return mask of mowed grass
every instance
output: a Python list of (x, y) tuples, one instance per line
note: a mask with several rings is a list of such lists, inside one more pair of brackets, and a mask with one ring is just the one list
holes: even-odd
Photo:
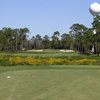
[[(96, 66), (88, 65), (90, 66), (84, 65), (49, 65), (47, 66), (23, 66), (1, 67), (0, 80), (0, 100), (100, 100), (100, 66)], [(11, 76), (11, 78), (7, 78), (7, 76)]]
[(7, 56), (5, 55), (9, 56), (7, 55), (14, 56), (31, 56), (36, 57), (34, 56), (45, 57), (60, 57), (64, 56), (62, 57), (71, 56), (86, 56), (88, 55), (84, 55), (78, 52), (62, 52), (58, 50), (44, 50), (41, 52), (36, 52), (34, 51), (30, 52), (24, 51), (26, 52), (22, 52), (10, 53), (12, 52), (5, 53), (1, 52), (0, 55), (3, 56)]
[[(18, 65), (16, 66), (0, 66), (0, 100), (99, 100), (100, 98), (100, 74), (100, 66), (98, 65), (33, 65), (35, 66), (29, 65)], [(42, 52), (28, 52), (8, 53), (0, 53), (1, 56), (23, 56), (27, 56), (50, 57), (63, 57), (70, 56), (68, 57), (79, 56), (85, 56), (87, 57), (88, 55), (81, 54), (78, 52), (67, 53), (65, 52), (61, 52), (58, 50), (45, 50)], [(12, 78), (7, 78), (7, 76), (9, 76)], [(89, 56), (93, 56), (94, 58), (94, 54)]]

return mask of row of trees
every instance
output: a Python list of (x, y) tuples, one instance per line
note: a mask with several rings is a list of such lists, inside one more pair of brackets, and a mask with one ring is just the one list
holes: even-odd
[[(83, 53), (88, 53), (92, 51), (97, 54), (99, 55), (100, 53), (100, 16), (96, 16), (98, 17), (95, 17), (93, 23), (92, 22), (93, 28), (89, 28), (82, 24), (76, 23), (78, 24), (74, 24), (70, 27), (70, 31), (69, 33), (65, 33), (61, 34), (60, 33), (59, 31), (54, 32), (52, 36), (50, 38), (48, 35), (42, 36), (38, 34), (30, 39), (28, 39), (28, 33), (30, 32), (28, 28), (22, 28), (18, 29), (6, 28), (6, 27), (1, 29), (0, 32), (0, 50), (3, 51), (17, 51), (33, 49), (73, 49), (79, 51)], [(94, 34), (94, 29), (95, 31), (96, 34)]]
[(29, 33), (29, 29), (27, 28), (23, 28), (17, 29), (7, 28), (5, 27), (1, 29), (0, 32), (0, 50), (3, 51), (15, 51), (22, 50), (25, 46), (26, 48), (27, 42), (27, 35), (28, 37), (27, 33)]
[(32, 48), (30, 49), (75, 49), (72, 47), (73, 43), (73, 39), (70, 34), (65, 33), (61, 35), (60, 36), (60, 32), (59, 31), (55, 31), (57, 32), (54, 32), (52, 36), (50, 37), (47, 35), (43, 36), (43, 39), (38, 33), (37, 35), (32, 37), (31, 42), (31, 46)]

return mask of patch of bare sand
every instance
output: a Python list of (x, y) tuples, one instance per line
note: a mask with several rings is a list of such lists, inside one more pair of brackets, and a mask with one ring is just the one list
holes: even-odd
[(44, 50), (38, 50), (32, 49), (34, 50), (29, 50), (26, 52), (42, 52)]
[(59, 50), (62, 52), (76, 52), (73, 50)]

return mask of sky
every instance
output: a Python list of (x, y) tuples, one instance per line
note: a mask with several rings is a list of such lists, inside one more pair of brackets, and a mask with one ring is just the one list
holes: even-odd
[(100, 0), (0, 0), (0, 29), (2, 29), (4, 27), (18, 28), (22, 28), (26, 27), (29, 28), (30, 32), (29, 35), (30, 39), (31, 37), (37, 35), (35, 34), (39, 34), (42, 36), (46, 35), (51, 36), (55, 31), (59, 31), (61, 34), (66, 33), (68, 33), (70, 30), (70, 28), (73, 24), (78, 23), (83, 24), (88, 27), (91, 27), (91, 22), (92, 24), (93, 19), (92, 15), (89, 12), (89, 8), (90, 4), (96, 2), (100, 3)]

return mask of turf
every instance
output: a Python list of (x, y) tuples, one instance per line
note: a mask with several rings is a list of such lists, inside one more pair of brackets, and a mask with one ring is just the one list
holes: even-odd
[[(47, 67), (45, 66), (33, 66), (27, 67), (29, 66), (20, 67), (22, 66), (6, 67), (1, 67), (0, 80), (0, 100), (99, 100), (100, 98), (100, 71), (99, 66), (94, 66), (78, 65), (80, 66), (75, 65), (71, 65), (67, 66), (63, 65), (64, 66), (56, 65), (52, 65)], [(11, 76), (11, 78), (7, 78), (7, 76)], [(5, 69), (7, 70), (4, 70)]]
[[(63, 57), (70, 56), (89, 56), (86, 54), (82, 54), (78, 52), (62, 52), (58, 50), (45, 50), (42, 52), (33, 52), (35, 51), (31, 52), (22, 52), (10, 53), (12, 52), (5, 53), (1, 52), (0, 55), (3, 56), (1, 55), (5, 56), (7, 55), (14, 56), (32, 56), (36, 57), (34, 56), (47, 57), (58, 57), (65, 56)], [(93, 54), (92, 56), (94, 56)]]

